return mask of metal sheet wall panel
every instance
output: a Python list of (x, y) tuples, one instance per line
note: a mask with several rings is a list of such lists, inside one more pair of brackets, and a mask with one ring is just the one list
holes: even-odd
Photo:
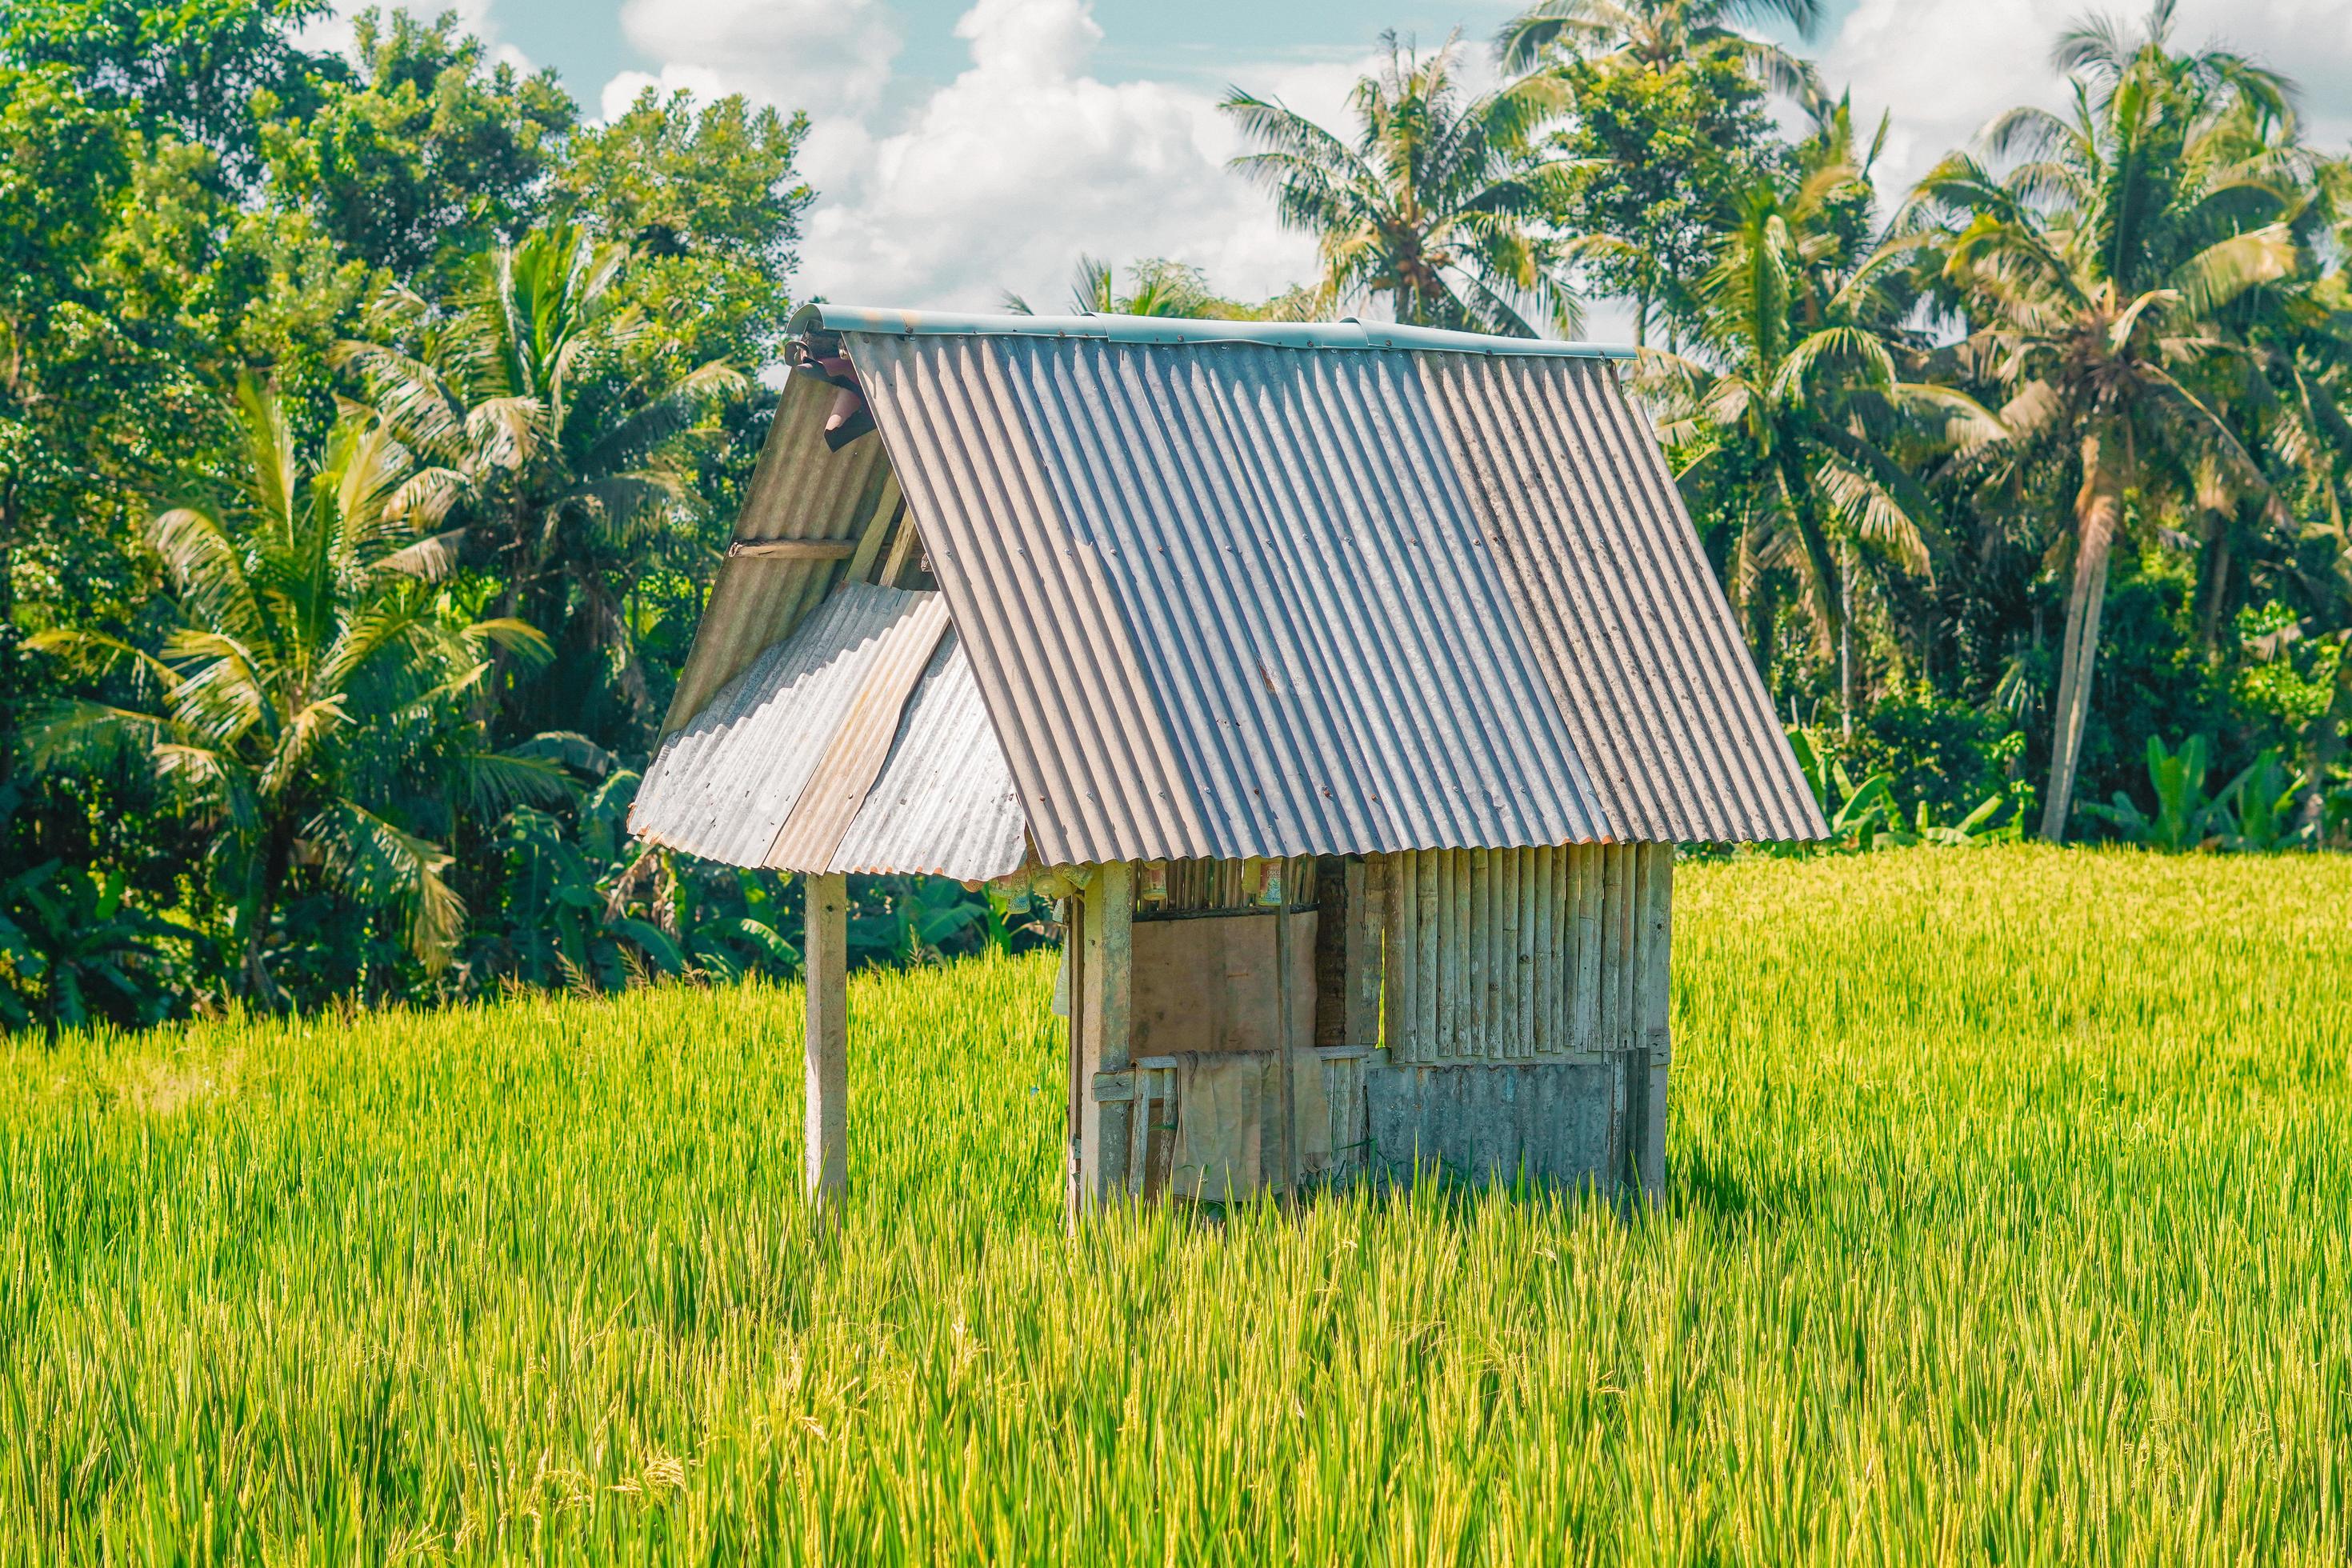
[[(823, 427), (835, 389), (808, 376), (789, 377), (745, 496), (733, 535), (735, 542), (799, 540), (856, 540), (884, 497), (890, 469), (881, 443), (868, 438), (833, 453), (823, 440)], [(744, 556), (721, 563), (663, 726), (666, 736), (696, 716), (719, 690), (796, 627), (843, 573), (843, 563)]]
[(1024, 819), (1013, 775), (994, 736), (969, 661), (951, 630), (943, 639), (909, 702), (888, 758), (833, 858), (832, 871), (937, 874), (971, 881), (1008, 875), (1021, 866), (1025, 853)]
[(928, 595), (852, 583), (842, 587), (791, 637), (765, 650), (684, 726), (667, 738), (639, 788), (629, 819), (633, 833), (728, 865), (763, 866), (779, 831), (852, 706), (892, 626), (913, 615)]
[(1681, 841), (1814, 838), (1827, 833), (1653, 436), (1603, 364), (1570, 361), (1430, 354), (1420, 356), (1420, 372), (1495, 549), (1512, 603), (1542, 652), (1545, 675), (1622, 838)]
[[(880, 637), (856, 696), (833, 734), (824, 740), (822, 754), (767, 851), (767, 864), (775, 868), (821, 872), (831, 868), (835, 850), (864, 806), (903, 726), (908, 706), (947, 627), (947, 608), (938, 594), (918, 595), (916, 608), (894, 622)], [(795, 742), (803, 745), (820, 739), (813, 734)]]
[(1612, 1187), (1624, 1163), (1625, 1131), (1617, 1108), (1622, 1068), (1616, 1064), (1547, 1062), (1500, 1069), (1474, 1068), (1442, 1070), (1394, 1064), (1368, 1066), (1363, 1075), (1366, 1128), (1375, 1169), (1397, 1180), (1420, 1169), (1440, 1170), (1453, 1179)]

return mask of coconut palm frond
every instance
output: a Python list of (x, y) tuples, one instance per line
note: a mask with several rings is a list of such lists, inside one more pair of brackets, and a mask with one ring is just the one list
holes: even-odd
[(465, 904), (446, 880), (452, 858), (438, 846), (354, 802), (344, 801), (322, 810), (304, 825), (303, 837), (318, 848), (326, 875), (349, 897), (364, 907), (391, 907), (403, 913), (403, 937), (410, 952), (435, 973), (446, 965), (464, 926)]
[(715, 409), (743, 396), (751, 386), (750, 379), (723, 361), (712, 361), (697, 367), (659, 396), (652, 399), (615, 424), (589, 448), (582, 466), (591, 472), (633, 468), (692, 429)]
[(2217, 241), (2200, 250), (2173, 272), (2168, 279), (2168, 288), (2191, 317), (2206, 318), (2231, 303), (2251, 289), (2284, 279), (2295, 270), (2301, 252), (2287, 224), (2274, 223)]

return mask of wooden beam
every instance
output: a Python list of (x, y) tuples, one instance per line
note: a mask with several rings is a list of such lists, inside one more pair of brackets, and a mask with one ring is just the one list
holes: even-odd
[(1416, 855), (1411, 850), (1380, 857), (1385, 899), (1380, 1042), (1398, 1062), (1420, 1060), (1416, 1044), (1414, 988), (1418, 972)]
[(811, 1208), (821, 1221), (835, 1217), (846, 1189), (846, 1089), (845, 878), (838, 873), (804, 878), (805, 918), (806, 1021), (804, 1056), (804, 1152), (806, 1188)]
[(1292, 920), (1290, 882), (1295, 862), (1282, 860), (1275, 930), (1276, 938), (1276, 1057), (1278, 1067), (1282, 1131), (1281, 1144), (1285, 1195), (1294, 1202), (1298, 1198), (1301, 1175), (1295, 1079), (1297, 1058), (1293, 1037)]
[(877, 582), (885, 586), (898, 587), (908, 566), (916, 558), (916, 549), (919, 537), (918, 527), (910, 510), (901, 504), (898, 521)]
[(730, 545), (727, 553), (729, 559), (774, 559), (813, 561), (834, 561), (849, 559), (857, 550), (857, 542), (845, 540), (776, 540), (767, 541), (737, 542)]
[(895, 474), (887, 475), (882, 493), (868, 521), (861, 533), (845, 577), (845, 581), (866, 581), (878, 557), (891, 525), (903, 509), (899, 488)]
[[(1096, 1073), (1127, 1070), (1131, 1056), (1133, 870), (1122, 860), (1096, 868), (1082, 901), (1082, 929), (1072, 936), (1082, 943), (1074, 973), (1073, 1024), (1078, 1085), (1090, 1084)], [(1097, 1102), (1089, 1093), (1080, 1098), (1078, 1208), (1097, 1208), (1125, 1188), (1131, 1166), (1132, 1106), (1118, 1102)]]

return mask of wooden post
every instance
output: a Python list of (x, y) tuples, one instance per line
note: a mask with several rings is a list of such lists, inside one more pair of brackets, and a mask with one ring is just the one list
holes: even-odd
[(1671, 915), (1674, 845), (1644, 846), (1652, 863), (1645, 882), (1645, 972), (1643, 977), (1644, 1058), (1649, 1078), (1638, 1170), (1646, 1196), (1654, 1203), (1664, 1197), (1665, 1159), (1671, 1053)]
[(1066, 1127), (1065, 1190), (1066, 1224), (1074, 1232), (1082, 1206), (1082, 1182), (1085, 1174), (1084, 1141), (1093, 1089), (1085, 1068), (1084, 1009), (1085, 900), (1082, 892), (1071, 892), (1063, 902), (1064, 942), (1062, 994), (1067, 1033), (1068, 1083)]
[(1297, 1199), (1300, 1176), (1297, 1117), (1297, 1100), (1294, 1079), (1292, 952), (1290, 860), (1282, 861), (1276, 915), (1276, 1048), (1279, 1077), (1285, 1194), (1287, 1198)]
[(1122, 1071), (1130, 1066), (1133, 869), (1123, 860), (1095, 868), (1082, 900), (1083, 927), (1073, 1004), (1074, 1036), (1078, 1050), (1080, 1173), (1078, 1201), (1081, 1209), (1096, 1208), (1124, 1188), (1131, 1164), (1130, 1135), (1135, 1126), (1131, 1101), (1097, 1101), (1091, 1089), (1096, 1073)]
[(1382, 975), (1381, 932), (1385, 923), (1389, 863), (1385, 858), (1373, 862), (1352, 857), (1346, 864), (1343, 874), (1347, 910), (1344, 958), (1345, 972), (1343, 1046), (1369, 1047), (1379, 1045)]
[(845, 1190), (846, 1071), (845, 877), (838, 873), (805, 877), (805, 924), (806, 1019), (804, 1054), (804, 1163), (807, 1194), (812, 1211), (822, 1219), (834, 1218)]

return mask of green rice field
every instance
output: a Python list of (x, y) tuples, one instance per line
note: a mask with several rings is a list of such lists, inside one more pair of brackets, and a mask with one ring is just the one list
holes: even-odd
[(6, 1045), (0, 1126), (0, 1563), (2342, 1563), (2352, 1552), (2352, 868), (2341, 858), (2213, 858), (2011, 848), (1687, 865), (1679, 870), (1669, 1204), (1630, 1218), (1598, 1202), (1420, 1189), (1203, 1219), (1150, 1211), (1066, 1237), (1059, 1205), (1064, 1069), (1044, 956), (853, 980), (851, 1199), (837, 1234), (814, 1238), (799, 1194), (799, 994), (787, 988), (656, 989), (610, 1001), (533, 999), (444, 1014), (325, 1017)]

